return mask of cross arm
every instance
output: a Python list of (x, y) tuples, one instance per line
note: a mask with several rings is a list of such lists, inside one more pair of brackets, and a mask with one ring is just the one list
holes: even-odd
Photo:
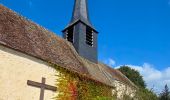
[(45, 89), (53, 91), (57, 91), (57, 88), (53, 86), (45, 85)]
[(31, 86), (38, 87), (38, 88), (42, 86), (41, 85), (40, 83), (28, 80), (27, 83), (27, 84)]
[(48, 90), (55, 91), (57, 91), (57, 88), (53, 86), (48, 85), (37, 82), (36, 82), (29, 80), (27, 82), (28, 85), (33, 86), (39, 88), (43, 87)]

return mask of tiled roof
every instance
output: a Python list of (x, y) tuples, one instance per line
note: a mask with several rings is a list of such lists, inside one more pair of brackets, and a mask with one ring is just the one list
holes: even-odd
[(38, 25), (20, 16), (11, 10), (1, 5), (0, 6), (0, 44), (16, 50), (27, 54), (43, 60), (49, 62), (50, 62), (65, 68), (71, 71), (78, 72), (76, 73), (82, 74), (96, 81), (98, 81), (107, 85), (112, 86), (112, 81), (113, 83), (115, 79), (129, 85), (134, 86), (132, 82), (127, 79), (122, 73), (103, 64), (96, 64), (89, 61), (79, 56), (72, 45), (72, 44), (61, 38), (57, 36), (53, 33)]

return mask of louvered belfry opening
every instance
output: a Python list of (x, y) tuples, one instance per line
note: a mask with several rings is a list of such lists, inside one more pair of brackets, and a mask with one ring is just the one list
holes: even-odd
[(93, 46), (93, 32), (92, 28), (91, 28), (87, 26), (86, 29), (86, 44), (90, 45), (88, 46)]
[(69, 42), (73, 43), (74, 41), (74, 27), (70, 27), (70, 29), (69, 27), (66, 34), (66, 38)]

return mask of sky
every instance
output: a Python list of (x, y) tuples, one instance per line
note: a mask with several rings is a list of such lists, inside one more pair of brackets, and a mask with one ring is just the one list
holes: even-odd
[[(170, 88), (170, 0), (88, 0), (89, 6), (89, 11), (90, 19), (92, 23), (99, 32), (98, 46), (99, 59), (100, 61), (109, 65), (114, 68), (118, 68), (122, 65), (127, 65), (139, 71), (143, 76), (149, 88), (154, 88), (155, 92), (160, 92), (163, 88), (165, 84), (168, 84)], [(44, 27), (53, 32), (57, 35), (61, 37), (62, 36), (61, 29), (62, 31), (69, 22), (70, 22), (73, 8), (74, 0), (0, 0), (0, 3), (13, 10), (23, 16)]]

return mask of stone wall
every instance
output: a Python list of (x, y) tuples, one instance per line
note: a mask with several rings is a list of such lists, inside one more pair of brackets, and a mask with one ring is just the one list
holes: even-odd
[[(55, 82), (57, 77), (55, 75), (57, 74), (56, 70), (48, 66), (49, 65), (41, 60), (35, 58), (16, 51), (5, 47), (1, 45), (0, 46), (0, 100), (39, 100), (40, 94), (40, 88), (38, 88), (30, 86), (27, 85), (27, 80), (33, 80), (31, 81), (41, 82), (42, 77), (46, 78), (46, 84), (50, 85), (55, 86)], [(44, 100), (52, 100), (53, 97), (56, 96), (56, 93), (48, 90), (45, 90)]]
[(127, 95), (128, 96), (132, 98), (136, 97), (135, 96), (136, 90), (136, 88), (129, 86), (119, 81), (115, 80), (113, 84), (114, 84), (115, 88), (112, 92), (113, 92), (114, 95), (116, 95), (118, 100), (122, 100), (123, 96)]

